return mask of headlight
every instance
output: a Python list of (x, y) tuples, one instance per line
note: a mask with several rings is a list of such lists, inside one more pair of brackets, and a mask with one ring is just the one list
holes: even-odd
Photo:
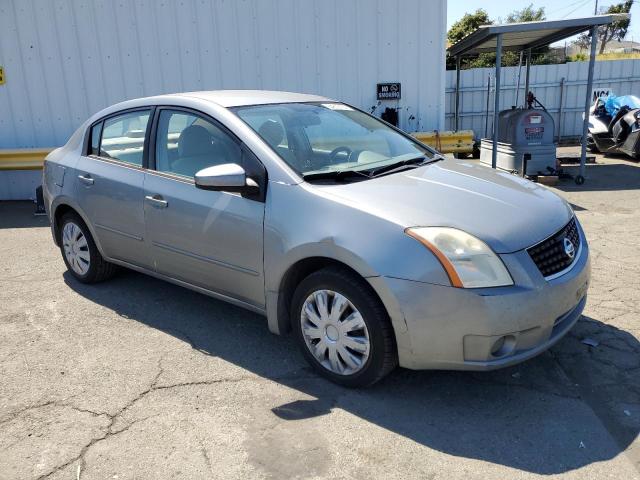
[(442, 227), (415, 227), (404, 230), (407, 234), (420, 242), (434, 254), (443, 266), (453, 286), (468, 288), (493, 287), (513, 285), (513, 280), (500, 258), (496, 255), (486, 243), (463, 231), (454, 228)]

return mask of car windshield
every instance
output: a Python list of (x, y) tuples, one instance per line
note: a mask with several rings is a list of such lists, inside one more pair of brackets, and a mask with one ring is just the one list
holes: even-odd
[(342, 103), (328, 102), (324, 103), (290, 103), (237, 107), (233, 109), (237, 115), (261, 136), (282, 159), (306, 179), (351, 173), (362, 178), (370, 177), (375, 172), (389, 172), (398, 166), (422, 164), (438, 156), (434, 152), (398, 132), (380, 120)]

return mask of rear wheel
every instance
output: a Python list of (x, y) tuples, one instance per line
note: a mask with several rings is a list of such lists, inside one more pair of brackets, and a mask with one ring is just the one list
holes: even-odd
[(60, 246), (63, 258), (68, 270), (75, 278), (84, 283), (97, 283), (112, 277), (116, 271), (116, 266), (104, 259), (98, 250), (89, 230), (86, 225), (77, 214), (70, 212), (63, 215), (60, 222)]
[(346, 269), (330, 267), (313, 273), (302, 281), (293, 295), (291, 321), (303, 354), (317, 372), (334, 382), (351, 387), (363, 387), (375, 383), (391, 371), (397, 364), (396, 343), (388, 316), (384, 307), (368, 285), (359, 277)]

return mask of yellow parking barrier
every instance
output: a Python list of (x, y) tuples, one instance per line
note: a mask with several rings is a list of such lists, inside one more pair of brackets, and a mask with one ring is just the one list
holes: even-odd
[(434, 148), (441, 153), (472, 153), (474, 148), (474, 134), (473, 130), (461, 130), (456, 132), (452, 131), (439, 131), (436, 130), (427, 132), (415, 132), (410, 134), (418, 140)]
[[(442, 153), (472, 153), (474, 145), (474, 132), (471, 130), (464, 130), (456, 132), (450, 131), (439, 131), (436, 130), (427, 132), (415, 132), (410, 134), (420, 141), (434, 148)], [(0, 170), (42, 170), (44, 159), (54, 148), (35, 148), (33, 149), (12, 149), (0, 150)]]
[(50, 148), (38, 148), (36, 149), (14, 149), (0, 150), (0, 170), (38, 170), (43, 168), (44, 158), (54, 149)]

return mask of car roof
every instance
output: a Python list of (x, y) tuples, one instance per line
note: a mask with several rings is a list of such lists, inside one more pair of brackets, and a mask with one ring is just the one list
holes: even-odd
[[(192, 97), (215, 103), (225, 108), (238, 106), (289, 103), (311, 102), (324, 101), (334, 101), (328, 98), (316, 95), (279, 91), (257, 90), (214, 90), (212, 91), (202, 91), (179, 93), (174, 94), (170, 96)], [(159, 98), (155, 97), (156, 101)]]
[(110, 106), (98, 112), (89, 118), (88, 122), (91, 123), (100, 118), (126, 109), (166, 104), (171, 105), (180, 105), (185, 100), (189, 99), (201, 102), (207, 102), (222, 108), (227, 108), (240, 106), (311, 102), (334, 102), (335, 100), (316, 95), (278, 91), (256, 90), (216, 90), (214, 91), (199, 91), (167, 94), (131, 99)]

